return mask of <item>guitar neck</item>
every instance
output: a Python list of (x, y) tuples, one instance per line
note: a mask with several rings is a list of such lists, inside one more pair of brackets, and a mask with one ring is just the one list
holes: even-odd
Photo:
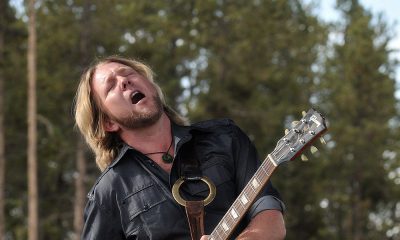
[(227, 239), (232, 233), (235, 228), (251, 206), (254, 202), (256, 198), (265, 186), (267, 182), (277, 166), (273, 159), (272, 159), (271, 155), (268, 155), (256, 172), (234, 202), (215, 228), (208, 238), (211, 240), (223, 240)]
[(310, 109), (308, 112), (303, 114), (303, 118), (298, 121), (292, 123), (293, 128), (285, 132), (285, 136), (279, 140), (276, 147), (272, 153), (268, 155), (254, 175), (237, 198), (210, 235), (209, 240), (224, 240), (228, 238), (254, 202), (256, 198), (265, 186), (270, 177), (279, 164), (290, 161), (300, 154), (304, 148), (311, 144), (316, 139), (327, 130), (325, 120), (323, 116), (313, 109)]

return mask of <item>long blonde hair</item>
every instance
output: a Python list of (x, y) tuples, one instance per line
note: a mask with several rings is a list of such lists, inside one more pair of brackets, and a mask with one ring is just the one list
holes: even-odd
[(100, 59), (95, 62), (82, 74), (75, 98), (75, 118), (76, 124), (88, 144), (95, 154), (96, 158), (96, 163), (100, 170), (104, 171), (110, 163), (114, 160), (118, 153), (118, 148), (122, 142), (122, 141), (116, 133), (112, 132), (107, 132), (104, 128), (104, 124), (108, 117), (102, 107), (97, 103), (95, 95), (91, 88), (91, 84), (94, 73), (99, 65), (113, 62), (122, 64), (132, 68), (151, 82), (155, 88), (162, 103), (165, 112), (171, 121), (179, 125), (187, 125), (188, 123), (186, 119), (181, 116), (169, 106), (166, 103), (164, 95), (160, 87), (154, 82), (152, 70), (146, 65), (140, 61), (114, 56)]

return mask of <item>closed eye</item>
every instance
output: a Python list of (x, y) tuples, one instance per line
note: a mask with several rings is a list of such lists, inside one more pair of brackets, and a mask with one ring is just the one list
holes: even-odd
[(114, 88), (115, 84), (109, 84), (111, 85), (107, 87), (107, 94), (109, 92)]
[(132, 69), (130, 68), (126, 68), (124, 67), (117, 70), (118, 75), (125, 77), (129, 76), (134, 74), (136, 72)]
[(106, 94), (108, 94), (113, 88), (114, 90), (115, 84), (116, 86), (115, 82), (117, 82), (111, 78), (108, 78), (106, 82)]

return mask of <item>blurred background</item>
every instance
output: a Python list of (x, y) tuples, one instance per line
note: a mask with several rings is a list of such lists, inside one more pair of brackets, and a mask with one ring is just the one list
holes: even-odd
[(298, 0), (120, 0), (58, 0), (17, 1), (0, 0), (0, 239), (79, 239), (86, 194), (100, 173), (95, 164), (93, 155), (82, 141), (74, 127), (73, 101), (80, 75), (87, 65), (98, 57), (117, 55), (136, 58), (149, 64), (156, 74), (156, 80), (165, 91), (168, 102), (193, 122), (213, 118), (227, 117), (233, 119), (254, 141), (262, 158), (273, 149), (293, 120), (301, 119), (301, 111), (314, 107), (326, 116), (329, 126), (325, 146), (316, 146), (321, 150), (306, 161), (297, 160), (279, 167), (271, 180), (281, 193), (287, 208), (285, 214), (288, 240), (317, 239), (400, 239), (400, 175), (399, 100), (396, 81), (400, 81), (397, 65), (399, 45), (396, 20), (374, 4), (378, 2), (392, 14), (399, 6), (396, 0), (382, 1), (332, 0), (328, 1)]

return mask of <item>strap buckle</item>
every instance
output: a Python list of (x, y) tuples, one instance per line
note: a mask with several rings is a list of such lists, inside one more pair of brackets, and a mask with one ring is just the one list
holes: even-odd
[(212, 202), (216, 195), (216, 188), (212, 181), (208, 178), (209, 177), (204, 176), (202, 177), (193, 177), (189, 178), (185, 177), (180, 177), (174, 184), (172, 188), (172, 194), (175, 200), (181, 205), (185, 207), (186, 207), (186, 202), (187, 201), (182, 198), (179, 190), (182, 184), (186, 181), (196, 181), (200, 180), (202, 181), (208, 186), (209, 190), (209, 195), (203, 200), (204, 206), (205, 206)]

